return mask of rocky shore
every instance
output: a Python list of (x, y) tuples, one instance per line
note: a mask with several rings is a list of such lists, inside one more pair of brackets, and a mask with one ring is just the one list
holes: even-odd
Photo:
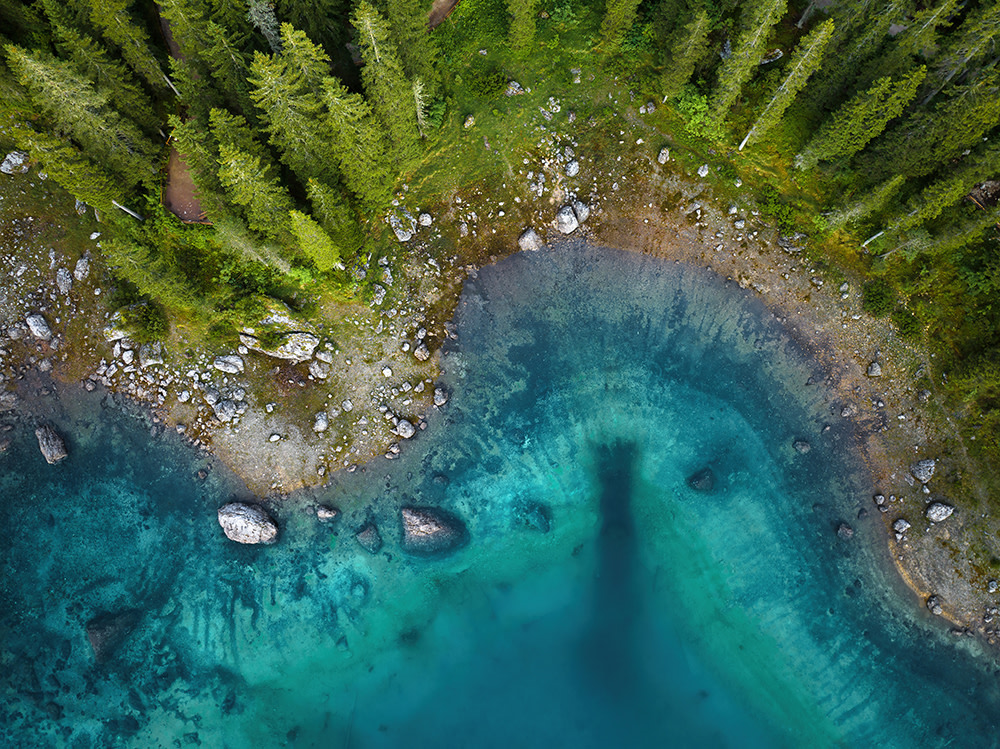
[[(107, 281), (99, 262), (100, 231), (92, 231), (71, 250), (41, 249), (46, 232), (28, 214), (6, 218), (12, 240), (0, 268), (12, 280), (0, 300), (1, 358), (5, 388), (0, 408), (17, 408), (14, 384), (31, 369), (109, 389), (152, 405), (157, 420), (222, 458), (259, 496), (274, 496), (324, 482), (333, 471), (352, 470), (370, 460), (393, 459), (427, 424), (429, 410), (444, 407), (449, 394), (436, 384), (439, 348), (457, 333), (448, 321), (465, 276), (513, 251), (558, 251), (560, 238), (567, 235), (708, 268), (741, 288), (754, 290), (826, 369), (831, 419), (851, 420), (873, 481), (859, 514), (877, 513), (884, 522), (889, 553), (904, 581), (959, 633), (979, 633), (992, 643), (1000, 637), (998, 583), (982, 564), (982, 540), (996, 537), (991, 519), (951, 493), (966, 464), (958, 434), (938, 403), (923, 352), (900, 340), (886, 323), (863, 315), (859, 282), (811, 262), (807, 235), (779, 236), (760, 216), (751, 198), (707, 168), (677, 163), (666, 148), (637, 138), (633, 158), (609, 165), (589, 156), (566, 127), (539, 126), (541, 157), (519, 170), (511, 204), (475, 191), (432, 212), (408, 206), (402, 196), (388, 222), (398, 241), (409, 249), (406, 262), (364, 261), (353, 270), (359, 279), (375, 277), (372, 297), (320, 316), (338, 322), (308, 324), (276, 305), (259, 324), (281, 331), (279, 345), (264, 345), (249, 326), (231, 351), (185, 350), (181, 341), (135, 343), (103, 304)], [(357, 542), (374, 554), (383, 542), (375, 525), (359, 530)], [(403, 520), (404, 544), (432, 522)], [(39, 443), (47, 458), (60, 450), (42, 426)], [(830, 531), (851, 544), (853, 517)], [(701, 491), (711, 491), (711, 477), (691, 477)], [(82, 226), (96, 226), (85, 206)], [(32, 175), (13, 174), (9, 179), (35, 179)], [(642, 109), (631, 124), (641, 126)]]

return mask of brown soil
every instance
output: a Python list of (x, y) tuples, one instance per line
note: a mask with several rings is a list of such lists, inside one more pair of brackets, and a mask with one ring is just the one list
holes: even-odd
[(196, 196), (196, 188), (189, 169), (185, 161), (175, 149), (171, 148), (168, 161), (166, 182), (163, 192), (163, 203), (166, 208), (185, 222), (203, 222), (205, 215), (199, 200)]

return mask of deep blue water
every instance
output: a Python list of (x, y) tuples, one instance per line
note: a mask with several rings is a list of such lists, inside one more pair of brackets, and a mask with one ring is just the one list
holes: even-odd
[[(142, 415), (68, 388), (37, 403), (41, 413), (0, 419), (14, 425), (12, 449), (0, 458), (0, 674), (0, 744), (14, 746), (586, 747), (997, 746), (1000, 699), (995, 665), (966, 640), (955, 641), (896, 580), (876, 517), (859, 517), (872, 492), (856, 454), (855, 437), (822, 384), (825, 376), (756, 299), (704, 271), (608, 250), (568, 244), (555, 251), (515, 255), (469, 280), (458, 312), (459, 338), (443, 361), (451, 400), (393, 462), (382, 460), (270, 507), (283, 526), (278, 545), (252, 549), (227, 542), (214, 519), (217, 506), (246, 492), (219, 466), (163, 436), (152, 437)], [(469, 545), (444, 559), (411, 558), (400, 552), (398, 510), (404, 503), (442, 507), (465, 519)], [(72, 457), (56, 467), (44, 464), (31, 432), (37, 418), (51, 419), (69, 438)], [(95, 662), (86, 623), (103, 614), (129, 625), (103, 662)], [(352, 533), (368, 519), (378, 523), (387, 545), (374, 557), (359, 548)], [(345, 512), (334, 527), (319, 525), (311, 511), (320, 500)], [(711, 491), (695, 491), (686, 479), (708, 467), (715, 478)], [(847, 542), (833, 532), (845, 520), (857, 531)], [(795, 452), (794, 440), (808, 440), (810, 452)]]

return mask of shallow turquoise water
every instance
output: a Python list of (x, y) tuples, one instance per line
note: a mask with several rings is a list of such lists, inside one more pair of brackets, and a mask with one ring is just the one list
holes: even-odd
[[(702, 271), (608, 250), (568, 244), (553, 252), (515, 255), (468, 282), (458, 316), (460, 338), (443, 360), (451, 401), (393, 462), (383, 460), (273, 508), (283, 527), (274, 547), (245, 549), (223, 539), (214, 510), (241, 490), (218, 466), (203, 483), (193, 475), (205, 462), (165, 437), (150, 440), (147, 424), (96, 398), (64, 395), (52, 419), (71, 439), (71, 459), (51, 468), (38, 456), (27, 420), (16, 425), (14, 447), (0, 459), (0, 520), (7, 531), (0, 566), (0, 744), (23, 746), (551, 747), (996, 746), (1000, 700), (994, 667), (967, 642), (954, 642), (898, 584), (874, 518), (857, 518), (872, 493), (854, 456), (854, 437), (822, 387), (824, 376), (756, 300)], [(466, 520), (469, 545), (444, 559), (411, 559), (399, 551), (399, 506), (412, 503), (444, 507)], [(133, 611), (134, 628), (109, 658), (96, 665), (84, 628), (96, 614)], [(368, 518), (378, 523), (387, 546), (374, 558), (359, 548), (352, 534)], [(336, 503), (346, 514), (333, 528), (319, 526), (309, 509), (318, 501)], [(712, 492), (695, 492), (685, 478), (708, 465), (716, 477)], [(833, 533), (842, 520), (857, 530), (849, 542)], [(799, 438), (812, 444), (805, 455), (791, 447)]]

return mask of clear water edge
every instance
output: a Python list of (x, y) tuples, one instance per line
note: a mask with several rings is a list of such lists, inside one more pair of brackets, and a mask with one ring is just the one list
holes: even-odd
[[(512, 257), (468, 284), (458, 316), (461, 340), (444, 362), (453, 400), (395, 464), (377, 460), (362, 474), (337, 477), (324, 492), (301, 494), (278, 508), (284, 538), (273, 548), (246, 549), (223, 542), (213, 509), (240, 489), (217, 469), (207, 487), (190, 480), (194, 470), (179, 446), (144, 444), (144, 430), (111, 410), (60, 417), (78, 444), (64, 466), (40, 466), (24, 430), (3, 474), (5, 526), (17, 530), (3, 561), (3, 663), (8, 672), (0, 736), (24, 745), (173, 746), (179, 739), (214, 746), (607, 746), (942, 746), (969, 741), (995, 747), (998, 697), (985, 664), (941, 636), (899, 591), (876, 522), (854, 520), (866, 490), (848, 425), (821, 432), (831, 412), (822, 388), (804, 386), (816, 367), (754, 300), (697, 270), (584, 246)], [(471, 546), (443, 560), (407, 560), (397, 552), (399, 504), (412, 501), (445, 506), (467, 519)], [(95, 612), (133, 606), (145, 611), (141, 624), (110, 662), (94, 668), (82, 626)], [(552, 532), (543, 535), (516, 522), (515, 505), (529, 498), (551, 508)], [(367, 516), (378, 520), (388, 546), (374, 558), (357, 548), (351, 531)], [(307, 509), (317, 499), (351, 508), (334, 532), (317, 524)], [(683, 479), (710, 463), (720, 484), (709, 496), (690, 491)], [(840, 519), (852, 522), (858, 535), (846, 545), (831, 532)], [(803, 457), (790, 448), (794, 438), (809, 438), (814, 449)], [(42, 512), (58, 496), (54, 524)]]

